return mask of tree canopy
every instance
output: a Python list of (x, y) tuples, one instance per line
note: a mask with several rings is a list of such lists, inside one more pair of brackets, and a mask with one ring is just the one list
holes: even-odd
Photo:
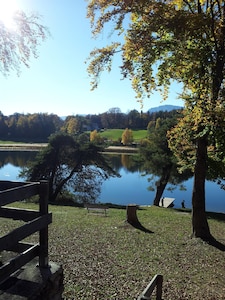
[(150, 121), (148, 128), (148, 137), (141, 144), (140, 149), (140, 153), (144, 160), (144, 168), (146, 171), (146, 175), (150, 174), (153, 175), (149, 178), (149, 182), (153, 183), (156, 176), (155, 186), (156, 192), (153, 204), (159, 206), (159, 202), (168, 183), (177, 188), (178, 184), (181, 187), (182, 182), (190, 178), (193, 174), (190, 169), (186, 169), (183, 173), (179, 172), (178, 167), (178, 161), (174, 154), (169, 147), (168, 144), (167, 132), (177, 124), (178, 118), (182, 113), (174, 111), (175, 112), (171, 112), (170, 116), (165, 119), (161, 119), (159, 118), (155, 121)]
[(131, 129), (126, 128), (123, 132), (122, 134), (121, 143), (124, 145), (128, 145), (132, 144), (133, 140), (133, 133)]
[[(94, 36), (98, 35), (108, 23), (113, 24), (113, 30), (123, 37), (117, 39), (111, 44), (91, 52), (88, 71), (92, 77), (92, 89), (97, 87), (100, 74), (104, 70), (111, 71), (113, 55), (122, 55), (121, 72), (124, 78), (129, 77), (139, 100), (146, 96), (150, 96), (153, 90), (162, 90), (163, 97), (168, 96), (168, 90), (172, 80), (182, 83), (183, 90), (180, 96), (185, 102), (185, 111), (188, 117), (181, 121), (182, 127), (186, 132), (188, 141), (192, 140), (195, 145), (193, 160), (194, 170), (194, 185), (192, 199), (192, 222), (193, 236), (200, 237), (207, 240), (212, 239), (205, 212), (205, 182), (208, 165), (208, 151), (212, 145), (217, 152), (222, 139), (224, 138), (223, 128), (225, 111), (224, 92), (225, 56), (225, 1), (203, 0), (167, 0), (163, 1), (133, 0), (114, 1), (110, 0), (89, 0), (87, 15), (90, 19)], [(220, 161), (223, 162), (224, 152), (220, 146)], [(176, 135), (182, 144), (178, 129)]]
[(111, 176), (115, 176), (116, 174), (106, 161), (100, 152), (100, 148), (90, 143), (81, 143), (72, 136), (70, 135), (60, 133), (51, 136), (47, 147), (38, 153), (36, 159), (30, 163), (28, 167), (24, 169), (21, 175), (31, 181), (48, 180), (49, 182), (49, 200), (55, 202), (59, 194), (68, 189), (76, 195), (77, 202), (94, 202), (100, 191), (101, 182)]
[(36, 13), (27, 13), (19, 10), (14, 14), (13, 23), (14, 21), (13, 28), (9, 28), (2, 22), (0, 22), (0, 46), (1, 44), (0, 53), (0, 72), (7, 76), (12, 71), (16, 71), (18, 75), (21, 69), (22, 64), (29, 67), (31, 57), (38, 58), (38, 46), (49, 36), (49, 32), (48, 28), (40, 23), (41, 17)]

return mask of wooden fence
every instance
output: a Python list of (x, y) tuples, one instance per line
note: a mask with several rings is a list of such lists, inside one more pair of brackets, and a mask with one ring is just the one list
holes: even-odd
[[(3, 264), (0, 268), (0, 284), (4, 281), (12, 274), (18, 270), (23, 266), (36, 257), (39, 257), (39, 268), (48, 267), (48, 226), (52, 221), (52, 214), (48, 212), (48, 197), (49, 191), (48, 182), (46, 181), (27, 183), (4, 181), (0, 181), (0, 217), (13, 219), (14, 220), (21, 220), (25, 222), (25, 224), (15, 229), (4, 236), (0, 236), (0, 252), (5, 250), (15, 252), (16, 256)], [(17, 201), (26, 199), (39, 194), (39, 210), (26, 210), (4, 206)], [(39, 243), (35, 244), (21, 242), (23, 240), (36, 232), (39, 232)]]
[(162, 300), (162, 290), (163, 276), (161, 275), (155, 275), (153, 278), (141, 294), (137, 299), (138, 300), (150, 300), (151, 298), (151, 296), (155, 288), (156, 288), (156, 300)]

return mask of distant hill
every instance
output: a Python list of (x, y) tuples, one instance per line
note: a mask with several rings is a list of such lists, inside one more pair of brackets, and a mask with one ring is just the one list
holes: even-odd
[(149, 109), (148, 112), (153, 113), (153, 112), (166, 111), (170, 111), (184, 108), (180, 106), (170, 105), (160, 105), (162, 106), (154, 107)]

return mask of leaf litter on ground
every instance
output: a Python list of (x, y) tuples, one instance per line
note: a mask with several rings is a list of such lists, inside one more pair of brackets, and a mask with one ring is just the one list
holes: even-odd
[[(137, 211), (139, 221), (145, 228), (155, 233), (148, 233), (137, 229), (125, 223), (127, 210), (110, 208), (106, 217), (102, 215), (89, 213), (83, 208), (63, 206), (49, 206), (53, 214), (53, 222), (49, 228), (49, 255), (51, 260), (63, 266), (64, 274), (64, 300), (75, 299), (85, 299), (100, 300), (111, 299), (118, 300), (125, 299), (129, 300), (136, 299), (155, 275), (159, 274), (163, 275), (163, 299), (169, 300), (202, 299), (209, 300), (218, 299), (225, 299), (224, 279), (225, 275), (224, 264), (225, 253), (199, 239), (191, 239), (191, 216), (189, 212), (179, 213), (175, 210), (153, 207), (147, 207)], [(211, 231), (215, 238), (225, 244), (225, 228), (224, 219), (209, 217), (209, 223)], [(4, 226), (2, 232), (13, 229), (10, 221), (6, 223), (2, 218), (0, 221)], [(34, 204), (18, 203), (20, 207), (34, 208)], [(30, 237), (31, 240), (38, 237)]]

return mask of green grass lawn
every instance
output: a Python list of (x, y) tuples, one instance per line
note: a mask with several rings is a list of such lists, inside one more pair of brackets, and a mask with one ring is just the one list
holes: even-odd
[[(49, 228), (49, 244), (50, 260), (62, 265), (64, 270), (64, 299), (86, 299), (104, 300), (115, 299), (120, 300), (125, 299), (129, 300), (134, 299), (141, 293), (155, 274), (163, 274), (163, 299), (168, 300), (183, 299), (193, 300), (204, 299), (224, 299), (225, 290), (224, 283), (225, 272), (224, 265), (225, 253), (209, 245), (198, 239), (191, 239), (191, 218), (190, 213), (168, 209), (153, 207), (138, 210), (137, 215), (142, 225), (155, 233), (146, 233), (125, 224), (126, 214), (126, 209), (109, 209), (107, 217), (86, 212), (85, 208), (50, 206), (50, 210), (53, 214), (53, 222)], [(225, 230), (223, 214), (221, 220), (210, 217), (209, 222), (212, 233), (217, 240), (225, 244)], [(10, 229), (10, 223), (0, 220), (2, 233)], [(22, 203), (16, 206), (34, 208), (35, 204), (26, 204)]]
[[(109, 129), (102, 132), (100, 133), (102, 137), (103, 137), (109, 140), (116, 141), (120, 140), (124, 131), (124, 129)], [(147, 130), (132, 130), (133, 136), (135, 142), (138, 142), (143, 139), (147, 136)]]
[[(100, 134), (102, 137), (112, 141), (118, 141), (120, 140), (125, 129), (109, 129), (102, 132), (100, 132)], [(134, 141), (137, 142), (138, 142), (143, 139), (146, 138), (147, 134), (147, 130), (132, 130), (133, 134)], [(0, 145), (9, 144), (21, 144), (25, 142), (6, 141), (0, 140)]]

